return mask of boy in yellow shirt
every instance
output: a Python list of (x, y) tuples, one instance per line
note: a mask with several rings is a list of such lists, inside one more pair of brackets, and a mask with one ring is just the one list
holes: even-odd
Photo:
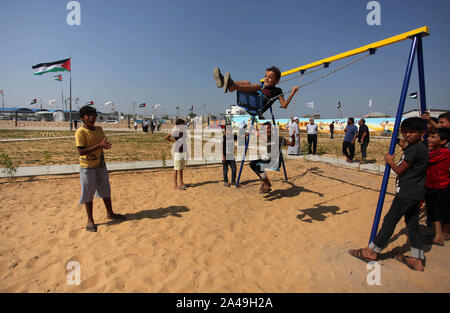
[(114, 219), (123, 218), (123, 215), (114, 213), (112, 209), (111, 198), (111, 191), (108, 174), (104, 158), (103, 149), (110, 149), (112, 145), (106, 138), (101, 127), (95, 125), (97, 114), (96, 109), (87, 105), (80, 109), (80, 117), (83, 122), (83, 126), (78, 129), (75, 134), (75, 139), (80, 157), (80, 180), (82, 193), (79, 203), (85, 205), (88, 220), (86, 228), (87, 231), (96, 232), (97, 228), (93, 218), (93, 201), (94, 195), (103, 198), (107, 213), (108, 219)]

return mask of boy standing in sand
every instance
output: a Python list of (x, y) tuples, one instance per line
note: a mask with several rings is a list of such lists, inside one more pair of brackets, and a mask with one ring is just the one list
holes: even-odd
[(450, 129), (444, 128), (437, 128), (429, 133), (428, 141), (429, 153), (429, 157), (426, 181), (425, 183), (426, 191), (425, 199), (427, 210), (427, 214), (435, 229), (435, 236), (432, 243), (443, 247), (445, 240), (449, 240), (448, 228), (450, 209), (449, 187), (450, 183), (449, 171), (450, 165), (450, 151), (445, 147), (448, 143), (450, 139)]
[[(176, 125), (170, 134), (166, 135), (165, 139), (173, 143), (175, 143), (172, 148), (173, 159), (174, 165), (174, 190), (185, 190), (186, 187), (183, 181), (183, 170), (185, 166), (186, 161), (185, 152), (186, 143), (185, 133), (185, 121), (182, 119), (176, 119)], [(180, 178), (180, 184), (178, 187), (178, 175)]]
[(236, 180), (236, 169), (237, 171), (236, 164), (234, 154), (234, 143), (237, 139), (237, 135), (233, 134), (233, 129), (231, 125), (226, 125), (225, 129), (225, 133), (222, 140), (222, 147), (223, 157), (222, 161), (223, 171), (224, 187), (230, 187), (230, 184), (228, 182), (228, 166), (232, 169), (231, 179), (231, 184), (235, 186)]
[(424, 195), (424, 189), (428, 159), (428, 150), (425, 144), (421, 140), (426, 131), (426, 122), (418, 117), (412, 117), (404, 120), (401, 124), (401, 131), (402, 135), (407, 142), (407, 146), (403, 149), (404, 153), (399, 164), (395, 164), (393, 155), (386, 154), (385, 159), (392, 169), (397, 174), (396, 187), (396, 194), (388, 213), (385, 215), (382, 226), (375, 238), (366, 248), (348, 251), (351, 255), (367, 262), (378, 260), (378, 255), (388, 243), (393, 233), (398, 222), (404, 215), (408, 233), (408, 237), (410, 245), (410, 252), (411, 256), (397, 255), (396, 259), (408, 266), (411, 270), (424, 271), (424, 254), (423, 247), (424, 241), (420, 232), (419, 223), (419, 208)]
[(95, 125), (97, 114), (96, 109), (88, 105), (80, 109), (79, 113), (84, 125), (78, 129), (75, 134), (76, 145), (80, 156), (80, 178), (82, 194), (79, 203), (85, 205), (88, 220), (86, 230), (92, 232), (97, 232), (97, 227), (93, 218), (93, 201), (94, 195), (103, 198), (107, 213), (107, 219), (114, 219), (123, 218), (124, 216), (113, 212), (111, 201), (111, 192), (108, 174), (104, 158), (103, 149), (111, 149), (111, 144), (106, 138), (101, 127)]
[(282, 89), (276, 87), (281, 77), (281, 72), (276, 66), (272, 66), (266, 69), (263, 85), (259, 84), (252, 84), (248, 81), (233, 81), (230, 76), (230, 72), (226, 72), (224, 77), (217, 66), (213, 71), (213, 76), (219, 89), (223, 87), (224, 93), (238, 91), (249, 93), (261, 91), (265, 97), (264, 100), (264, 111), (270, 107), (278, 99), (282, 108), (286, 108), (299, 88), (297, 85), (293, 87), (287, 100), (285, 100)]

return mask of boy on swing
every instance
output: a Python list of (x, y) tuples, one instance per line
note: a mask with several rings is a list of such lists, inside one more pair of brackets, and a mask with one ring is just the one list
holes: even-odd
[(276, 87), (281, 77), (281, 72), (276, 66), (272, 66), (266, 69), (263, 87), (261, 84), (252, 84), (248, 81), (233, 81), (230, 76), (230, 72), (226, 72), (224, 77), (221, 73), (218, 67), (214, 68), (213, 75), (218, 88), (223, 88), (225, 93), (229, 92), (238, 91), (249, 93), (261, 91), (265, 97), (264, 102), (264, 106), (267, 110), (276, 100), (280, 100), (281, 108), (286, 108), (299, 88), (297, 85), (293, 87), (287, 100), (285, 100), (282, 89)]

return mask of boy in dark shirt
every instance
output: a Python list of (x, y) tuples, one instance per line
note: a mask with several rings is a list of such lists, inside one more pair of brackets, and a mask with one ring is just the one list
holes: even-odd
[(263, 93), (265, 97), (264, 106), (266, 109), (272, 105), (278, 99), (282, 108), (286, 108), (299, 88), (297, 85), (293, 87), (287, 100), (285, 100), (282, 89), (276, 87), (281, 77), (281, 71), (277, 67), (273, 66), (266, 69), (264, 81), (264, 85), (258, 84), (252, 84), (248, 81), (233, 81), (230, 76), (230, 72), (226, 72), (223, 77), (218, 67), (214, 68), (213, 75), (218, 88), (224, 88), (224, 92), (232, 92), (237, 90), (248, 93), (259, 91)]
[(226, 128), (225, 134), (222, 141), (223, 155), (222, 166), (223, 164), (223, 170), (224, 186), (229, 187), (231, 186), (228, 182), (228, 167), (229, 165), (232, 171), (231, 180), (231, 184), (235, 185), (236, 179), (236, 164), (234, 156), (234, 142), (237, 138), (237, 135), (233, 135), (233, 129), (231, 125), (226, 125), (225, 130)]
[(424, 271), (424, 254), (423, 247), (424, 241), (420, 232), (419, 225), (419, 207), (424, 195), (424, 187), (426, 175), (428, 158), (428, 150), (425, 144), (420, 140), (426, 131), (426, 122), (418, 117), (412, 117), (404, 120), (401, 125), (401, 132), (408, 145), (404, 149), (404, 153), (399, 164), (395, 164), (393, 155), (386, 154), (385, 159), (392, 169), (397, 174), (396, 187), (396, 194), (388, 213), (385, 215), (382, 226), (374, 240), (366, 248), (348, 251), (351, 255), (367, 262), (378, 260), (378, 255), (387, 244), (392, 236), (396, 226), (400, 220), (404, 215), (408, 233), (411, 256), (398, 255), (396, 259), (405, 264), (411, 269), (418, 271)]
[(360, 143), (361, 147), (361, 156), (362, 158), (361, 163), (364, 164), (366, 160), (367, 154), (367, 147), (369, 143), (370, 139), (369, 130), (366, 124), (365, 123), (365, 119), (361, 118), (358, 122), (359, 126), (358, 135), (358, 142)]

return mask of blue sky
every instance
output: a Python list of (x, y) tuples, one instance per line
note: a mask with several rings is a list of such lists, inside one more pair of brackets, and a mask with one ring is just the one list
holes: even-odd
[[(232, 79), (256, 81), (263, 77), (266, 66), (275, 65), (284, 71), (426, 25), (430, 27), (431, 36), (424, 37), (424, 55), (427, 102), (433, 108), (449, 109), (450, 54), (450, 1), (446, 0), (381, 0), (381, 26), (369, 26), (366, 21), (368, 0), (271, 1), (265, 0), (232, 0), (228, 1), (184, 0), (151, 1), (137, 0), (81, 0), (81, 26), (69, 26), (66, 22), (68, 0), (21, 1), (0, 0), (0, 27), (2, 35), (0, 53), (0, 89), (5, 90), (5, 106), (28, 107), (32, 98), (42, 99), (44, 108), (53, 108), (46, 103), (51, 99), (57, 100), (56, 108), (61, 108), (61, 83), (52, 80), (53, 73), (34, 77), (31, 66), (43, 62), (49, 62), (72, 57), (72, 98), (79, 97), (81, 105), (92, 100), (99, 111), (107, 111), (104, 102), (113, 101), (118, 112), (133, 113), (133, 101), (137, 112), (146, 112), (137, 105), (145, 101), (148, 105), (161, 104), (158, 114), (175, 114), (177, 105), (185, 113), (193, 104), (195, 113), (201, 114), (206, 106), (206, 113), (223, 113), (235, 100), (235, 94), (226, 94), (215, 86), (211, 70), (218, 65), (223, 72), (230, 71)], [(373, 99), (373, 111), (390, 113), (397, 108), (411, 40), (378, 49), (375, 55), (300, 90), (295, 102), (286, 111), (275, 106), (276, 116), (280, 118), (319, 112), (323, 118), (337, 117), (336, 103), (341, 100), (344, 116), (367, 114), (369, 99)], [(418, 90), (417, 68), (415, 65), (409, 92)], [(68, 96), (70, 75), (66, 71), (63, 75), (64, 94)], [(405, 110), (417, 108), (417, 100), (407, 99)], [(294, 82), (279, 85), (286, 91), (292, 87)], [(331, 65), (330, 70), (351, 60), (349, 59)], [(314, 110), (306, 107), (305, 102), (315, 102)]]

